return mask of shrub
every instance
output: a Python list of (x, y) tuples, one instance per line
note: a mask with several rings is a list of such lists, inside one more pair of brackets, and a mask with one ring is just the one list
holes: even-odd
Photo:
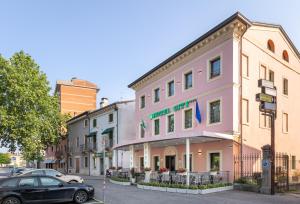
[(115, 181), (122, 182), (129, 182), (129, 178), (125, 178), (115, 177), (111, 177), (110, 179)]

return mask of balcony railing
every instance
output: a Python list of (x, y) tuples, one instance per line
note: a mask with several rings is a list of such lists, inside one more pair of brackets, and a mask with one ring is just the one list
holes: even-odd
[(96, 152), (97, 150), (97, 144), (95, 143), (87, 143), (89, 144), (84, 144), (80, 145), (80, 152), (84, 153), (91, 152)]

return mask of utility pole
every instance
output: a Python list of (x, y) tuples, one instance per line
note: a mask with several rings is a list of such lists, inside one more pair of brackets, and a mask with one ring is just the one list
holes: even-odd
[(271, 146), (270, 150), (271, 150), (270, 166), (271, 182), (270, 194), (273, 195), (275, 194), (275, 156), (276, 158), (275, 151), (275, 121), (277, 114), (277, 90), (275, 86), (273, 81), (270, 81), (261, 79), (258, 81), (258, 85), (261, 89), (261, 93), (256, 94), (256, 100), (261, 103), (260, 104), (259, 108), (262, 113), (263, 111), (263, 115), (268, 116), (270, 117), (271, 121)]

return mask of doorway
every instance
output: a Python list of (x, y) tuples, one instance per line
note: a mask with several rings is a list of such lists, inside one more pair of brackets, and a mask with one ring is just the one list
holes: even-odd
[(76, 160), (76, 171), (74, 172), (79, 173), (80, 169), (80, 159), (78, 158), (74, 159)]
[(176, 156), (175, 155), (173, 156), (166, 156), (165, 159), (165, 164), (166, 168), (170, 170), (171, 171), (175, 171), (176, 164), (175, 166), (176, 163), (175, 162)]

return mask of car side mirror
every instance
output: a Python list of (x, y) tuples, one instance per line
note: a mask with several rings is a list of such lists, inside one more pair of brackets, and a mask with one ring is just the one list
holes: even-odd
[(56, 177), (61, 177), (62, 175), (61, 174), (57, 174)]
[(64, 186), (63, 183), (61, 183), (57, 185), (59, 186), (57, 187), (63, 187)]

